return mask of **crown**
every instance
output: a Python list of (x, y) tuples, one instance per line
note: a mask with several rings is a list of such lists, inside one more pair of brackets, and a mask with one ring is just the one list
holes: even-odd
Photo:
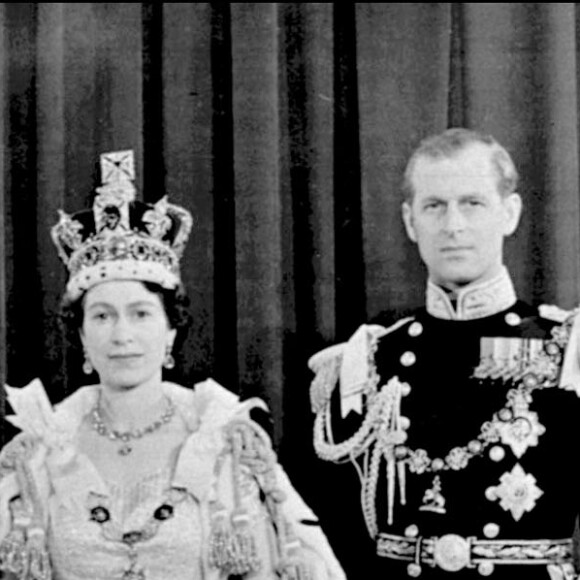
[(60, 257), (69, 271), (69, 278), (66, 289), (69, 297), (74, 300), (95, 284), (109, 280), (128, 279), (153, 282), (171, 290), (180, 284), (179, 262), (192, 227), (192, 215), (184, 208), (168, 203), (166, 196), (153, 205), (135, 200), (136, 189), (133, 183), (135, 176), (133, 151), (128, 150), (103, 154), (100, 158), (102, 185), (97, 188), (92, 210), (85, 210), (69, 215), (59, 210), (60, 219), (50, 232)]

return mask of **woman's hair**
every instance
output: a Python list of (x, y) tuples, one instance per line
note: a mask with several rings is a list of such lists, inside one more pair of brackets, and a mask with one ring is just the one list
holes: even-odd
[[(189, 299), (182, 284), (175, 289), (166, 289), (153, 282), (142, 281), (143, 286), (151, 292), (159, 296), (164, 308), (170, 328), (177, 330), (176, 345), (179, 345), (191, 323), (191, 315), (189, 309)], [(81, 348), (79, 333), (82, 327), (84, 318), (84, 300), (85, 294), (73, 301), (65, 294), (61, 303), (61, 318), (68, 343), (73, 347)]]

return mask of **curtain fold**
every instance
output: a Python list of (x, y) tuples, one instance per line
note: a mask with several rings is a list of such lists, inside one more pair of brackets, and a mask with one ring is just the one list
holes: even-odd
[(110, 150), (135, 150), (139, 196), (152, 203), (165, 195), (194, 213), (194, 229), (183, 259), (183, 279), (190, 295), (193, 325), (177, 358), (180, 370), (169, 377), (187, 384), (211, 376), (242, 396), (264, 396), (272, 410), (275, 445), (306, 449), (310, 438), (307, 358), (329, 342), (345, 339), (358, 325), (383, 313), (393, 319), (422, 303), (426, 273), (413, 244), (406, 239), (400, 216), (400, 183), (407, 157), (422, 137), (460, 124), (492, 134), (510, 150), (520, 171), (525, 208), (520, 228), (506, 246), (506, 260), (522, 299), (574, 307), (580, 296), (580, 215), (578, 147), (578, 10), (574, 4), (378, 3), (7, 3), (0, 5), (0, 95), (4, 113), (1, 119), (0, 200), (0, 374), (11, 384), (22, 385), (39, 375), (55, 403), (87, 380), (81, 372), (82, 356), (68, 345), (59, 325), (58, 309), (67, 276), (49, 237), (60, 207), (69, 213), (88, 207), (100, 182), (99, 155)]

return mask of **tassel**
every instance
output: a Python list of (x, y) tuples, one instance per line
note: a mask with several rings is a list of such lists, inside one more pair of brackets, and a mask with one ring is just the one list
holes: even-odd
[(289, 523), (285, 522), (283, 526), (285, 529), (285, 541), (282, 550), (283, 557), (281, 559), (277, 568), (278, 574), (282, 580), (313, 580), (310, 568), (304, 560), (299, 555), (301, 548), (300, 540), (296, 539)]
[(392, 450), (389, 450), (387, 457), (387, 497), (388, 519), (388, 524), (393, 525), (394, 500), (395, 494), (395, 460), (393, 455)]
[(280, 565), (278, 574), (282, 580), (312, 580), (312, 576), (308, 568), (304, 562), (300, 561), (294, 562), (288, 561)]
[(210, 541), (209, 561), (211, 566), (219, 569), (227, 575), (242, 575), (257, 571), (260, 567), (260, 561), (258, 557), (255, 539), (250, 530), (248, 513), (240, 510), (232, 514), (230, 526), (225, 510), (220, 510), (212, 519)]
[(52, 577), (50, 563), (45, 541), (45, 532), (40, 528), (31, 528), (28, 533), (28, 551), (29, 573), (28, 580), (51, 580)]
[(22, 528), (17, 527), (8, 534), (0, 545), (0, 570), (14, 574), (18, 580), (24, 580), (28, 573), (28, 558), (25, 534)]
[(398, 479), (399, 483), (400, 497), (400, 505), (406, 505), (406, 465), (404, 461), (398, 461), (397, 464)]

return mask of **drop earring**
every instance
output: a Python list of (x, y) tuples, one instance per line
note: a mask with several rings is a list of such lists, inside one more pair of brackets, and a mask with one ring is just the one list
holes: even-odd
[(167, 345), (167, 347), (165, 357), (163, 363), (163, 367), (166, 369), (170, 370), (174, 368), (175, 366), (175, 362), (174, 358), (171, 353), (172, 347), (172, 345)]
[(85, 351), (84, 354), (84, 361), (82, 367), (83, 372), (87, 375), (89, 375), (93, 373), (94, 369)]

